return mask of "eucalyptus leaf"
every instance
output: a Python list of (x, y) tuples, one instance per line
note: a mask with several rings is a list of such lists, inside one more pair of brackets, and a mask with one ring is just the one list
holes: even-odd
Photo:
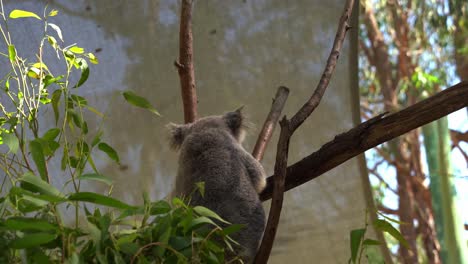
[(123, 95), (126, 101), (135, 106), (146, 109), (155, 114), (159, 116), (160, 116), (159, 112), (144, 98), (134, 93), (133, 91), (128, 90), (123, 92)]
[(34, 140), (29, 143), (30, 147), (31, 153), (33, 160), (35, 163), (39, 173), (42, 179), (43, 180), (47, 182), (48, 180), (47, 170), (46, 165), (45, 157), (41, 143), (37, 140)]
[(57, 236), (58, 235), (44, 232), (39, 232), (41, 233), (27, 233), (22, 237), (14, 240), (8, 245), (12, 248), (17, 249), (21, 249), (30, 248), (45, 244), (54, 240)]
[(19, 148), (19, 143), (18, 139), (15, 134), (11, 133), (3, 133), (3, 140), (5, 144), (9, 147), (9, 152), (15, 154), (16, 154)]
[(13, 9), (9, 15), (9, 17), (13, 19), (22, 18), (32, 17), (37, 19), (40, 20), (42, 19), (36, 14), (32, 12), (23, 10), (15, 9), (14, 11)]
[(83, 174), (76, 178), (79, 180), (89, 180), (102, 182), (108, 185), (112, 185), (113, 181), (113, 180), (109, 178), (99, 174), (94, 173), (90, 173), (88, 174)]
[(29, 172), (28, 172), (21, 176), (22, 177), (18, 180), (22, 183), (27, 183), (35, 187), (34, 191), (33, 189), (32, 191), (50, 195), (58, 197), (64, 197), (64, 195), (58, 190), (56, 188), (45, 181)]
[(221, 222), (228, 224), (230, 224), (229, 222), (223, 219), (217, 214), (211, 210), (205, 207), (201, 206), (195, 206), (193, 209), (196, 213), (202, 216), (211, 217), (209, 218), (215, 219)]
[(110, 146), (106, 143), (102, 142), (98, 144), (98, 149), (102, 151), (107, 154), (109, 158), (110, 158), (118, 163), (120, 163), (120, 160), (118, 155), (116, 151)]
[(366, 231), (366, 229), (355, 229), (357, 230), (352, 230), (350, 233), (350, 241), (351, 257), (351, 261), (352, 263), (356, 263), (356, 261), (359, 251), (361, 243), (362, 240)]
[(384, 232), (386, 232), (399, 241), (404, 247), (409, 248), (409, 244), (399, 231), (388, 222), (386, 220), (380, 219), (376, 219), (374, 222), (374, 224), (375, 228)]
[(68, 197), (69, 200), (74, 201), (88, 202), (101, 205), (117, 208), (122, 209), (129, 209), (136, 208), (116, 199), (110, 197), (95, 193), (89, 192), (78, 192), (70, 195)]

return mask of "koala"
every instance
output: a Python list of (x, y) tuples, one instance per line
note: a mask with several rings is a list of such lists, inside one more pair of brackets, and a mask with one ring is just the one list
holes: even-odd
[[(236, 252), (247, 263), (252, 262), (259, 246), (265, 226), (265, 213), (258, 195), (266, 186), (266, 176), (262, 165), (249, 153), (241, 146), (244, 136), (245, 119), (240, 109), (220, 116), (210, 116), (199, 119), (193, 123), (181, 125), (173, 124), (168, 125), (171, 135), (171, 143), (173, 148), (180, 151), (178, 172), (173, 193), (178, 196), (191, 196), (191, 205), (200, 205), (209, 208), (231, 223), (236, 224), (245, 224), (246, 226), (232, 236), (241, 246)], [(205, 182), (205, 193), (203, 198), (199, 193), (193, 191), (197, 182)]]

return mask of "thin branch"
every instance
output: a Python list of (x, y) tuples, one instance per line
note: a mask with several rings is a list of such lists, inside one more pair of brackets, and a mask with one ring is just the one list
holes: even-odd
[(369, 173), (371, 173), (373, 175), (384, 184), (385, 184), (386, 188), (392, 192), (396, 195), (397, 195), (397, 191), (394, 189), (390, 187), (390, 186), (385, 180), (380, 173), (377, 172), (377, 170), (370, 168), (368, 168)]
[[(287, 168), (287, 174), (285, 182), (285, 191), (289, 190), (309, 181), (332, 169), (367, 150), (401, 135), (421, 126), (429, 123), (458, 110), (468, 106), (468, 82), (465, 81), (444, 90), (431, 97), (426, 99), (400, 111), (387, 116), (380, 115), (361, 124), (347, 132), (336, 136), (334, 140), (325, 144), (316, 152), (315, 152)], [(272, 197), (273, 187), (273, 177), (267, 178), (267, 186), (264, 191), (260, 194), (260, 198), (264, 201)]]
[(386, 214), (394, 215), (398, 215), (398, 209), (392, 209), (385, 206), (381, 204), (380, 203), (377, 207), (378, 211), (379, 211)]
[(261, 131), (259, 135), (253, 151), (252, 156), (256, 159), (260, 161), (262, 160), (267, 145), (273, 133), (282, 111), (284, 107), (286, 101), (289, 94), (289, 89), (281, 85), (278, 89), (274, 99), (273, 100), (270, 112), (269, 113)]
[(345, 4), (345, 8), (340, 19), (338, 29), (334, 40), (333, 47), (329, 56), (327, 62), (325, 69), (317, 86), (313, 94), (310, 98), (295, 115), (291, 118), (290, 123), (290, 129), (293, 133), (305, 120), (315, 109), (318, 105), (328, 85), (335, 68), (336, 68), (336, 64), (340, 54), (340, 51), (344, 41), (346, 33), (351, 27), (349, 22), (351, 15), (354, 0), (348, 0)]
[(354, 0), (347, 0), (343, 13), (340, 19), (338, 28), (330, 55), (329, 55), (325, 69), (318, 84), (309, 100), (303, 106), (289, 121), (285, 116), (280, 123), (281, 127), (280, 136), (278, 143), (275, 166), (275, 170), (273, 194), (268, 220), (260, 247), (254, 262), (257, 264), (262, 264), (267, 263), (269, 258), (276, 234), (282, 208), (285, 184), (285, 178), (287, 174), (287, 163), (290, 138), (298, 127), (306, 120), (319, 104), (329, 83), (335, 68), (346, 33), (350, 28), (350, 19)]
[(181, 8), (179, 40), (179, 60), (174, 63), (179, 73), (184, 113), (184, 119), (185, 123), (190, 123), (195, 121), (197, 117), (197, 99), (195, 81), (195, 76), (193, 62), (193, 41), (191, 21), (192, 21), (192, 12), (193, 0), (182, 0)]

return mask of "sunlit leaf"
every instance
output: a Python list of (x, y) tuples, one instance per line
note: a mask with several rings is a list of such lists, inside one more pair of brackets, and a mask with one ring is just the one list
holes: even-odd
[(76, 178), (79, 180), (90, 180), (102, 182), (108, 185), (112, 185), (113, 181), (113, 180), (109, 178), (99, 174), (94, 173), (90, 173), (88, 174), (83, 174)]
[(135, 106), (140, 107), (146, 109), (155, 114), (159, 116), (161, 116), (160, 115), (156, 109), (144, 98), (135, 94), (133, 91), (128, 90), (123, 92), (123, 95), (126, 101)]
[(80, 54), (84, 53), (84, 49), (82, 47), (74, 46), (72, 48), (71, 46), (68, 50), (76, 54)]
[(34, 17), (35, 18), (41, 20), (41, 18), (39, 16), (32, 12), (23, 10), (16, 9), (12, 11), (11, 12), (9, 16), (9, 17), (13, 19), (20, 18)]
[(32, 67), (39, 69), (44, 69), (48, 71), (49, 71), (47, 66), (42, 62), (43, 63), (39, 62), (34, 63), (32, 66)]
[(79, 58), (75, 60), (78, 62), (78, 63), (81, 70), (81, 74), (80, 78), (78, 82), (73, 88), (75, 88), (79, 87), (86, 82), (89, 76), (89, 68), (87, 62), (83, 59)]
[(110, 197), (95, 193), (89, 192), (77, 192), (79, 193), (74, 193), (68, 196), (68, 199), (72, 201), (90, 202), (91, 203), (107, 206), (122, 209), (127, 209), (136, 208), (116, 199)]
[(87, 54), (89, 59), (91, 63), (96, 64), (100, 63), (99, 62), (96, 56), (92, 53), (89, 53)]
[(16, 58), (16, 50), (14, 45), (8, 45), (9, 56), (10, 62), (14, 62)]
[(54, 9), (50, 11), (48, 15), (50, 17), (56, 16), (58, 14), (58, 10)]

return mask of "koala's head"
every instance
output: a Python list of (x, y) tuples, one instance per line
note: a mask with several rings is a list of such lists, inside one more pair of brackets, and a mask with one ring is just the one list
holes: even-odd
[(211, 128), (227, 130), (240, 144), (244, 138), (245, 118), (242, 112), (242, 107), (232, 112), (228, 112), (223, 115), (219, 116), (210, 116), (199, 119), (192, 123), (186, 124), (180, 124), (182, 125), (171, 123), (166, 126), (170, 132), (170, 137), (171, 145), (174, 149), (178, 149), (182, 144), (186, 136), (192, 133), (198, 133)]

